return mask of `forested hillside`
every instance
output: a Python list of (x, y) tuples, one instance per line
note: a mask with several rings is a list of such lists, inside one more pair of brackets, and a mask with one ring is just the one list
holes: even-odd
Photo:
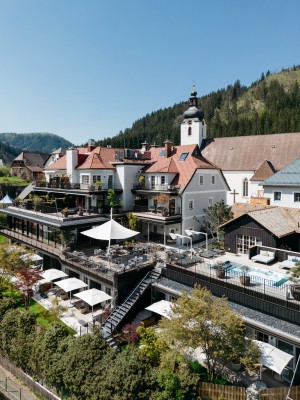
[[(239, 80), (225, 89), (221, 89), (199, 98), (199, 106), (204, 112), (209, 137), (234, 136), (291, 132), (300, 132), (300, 65), (292, 68), (283, 70), (279, 73), (272, 74), (268, 71), (249, 87), (243, 86)], [(134, 122), (131, 128), (119, 133), (117, 136), (99, 141), (99, 144), (105, 146), (109, 144), (116, 147), (139, 148), (144, 139), (151, 144), (162, 145), (165, 139), (171, 139), (177, 146), (180, 142), (180, 125), (183, 119), (182, 114), (188, 107), (188, 101), (163, 109), (153, 112)]]
[(7, 164), (11, 164), (12, 160), (18, 156), (19, 153), (20, 155), (21, 150), (10, 145), (6, 143), (0, 142), (0, 159), (2, 159), (3, 163), (9, 165)]
[(70, 147), (72, 144), (65, 139), (57, 135), (49, 133), (0, 133), (0, 142), (4, 142), (9, 144), (20, 149), (32, 152), (36, 152), (49, 153), (61, 147)]

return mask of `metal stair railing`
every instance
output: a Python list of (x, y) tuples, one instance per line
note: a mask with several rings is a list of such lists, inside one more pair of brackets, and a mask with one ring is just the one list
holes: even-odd
[[(157, 269), (153, 270), (148, 272), (146, 275), (136, 286), (125, 299), (120, 306), (116, 307), (115, 309), (105, 322), (102, 327), (102, 331), (103, 337), (113, 349), (118, 347), (112, 337), (113, 330), (114, 331), (122, 321), (130, 309), (131, 309), (151, 283), (158, 279), (159, 275), (160, 277), (161, 270)], [(127, 304), (128, 308), (124, 308)], [(132, 300), (132, 303), (129, 302)]]

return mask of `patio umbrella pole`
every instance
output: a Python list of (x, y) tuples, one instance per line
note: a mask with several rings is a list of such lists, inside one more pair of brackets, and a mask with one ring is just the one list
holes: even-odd
[[(108, 248), (107, 252), (108, 260), (108, 265), (110, 268), (110, 253), (111, 237), (111, 231), (109, 235)], [(112, 206), (111, 208), (111, 221), (112, 219)]]

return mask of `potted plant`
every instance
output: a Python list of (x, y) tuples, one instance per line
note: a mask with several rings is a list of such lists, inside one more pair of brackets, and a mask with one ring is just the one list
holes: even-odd
[(224, 267), (222, 262), (220, 260), (218, 263), (217, 261), (216, 268), (216, 274), (217, 278), (222, 279), (224, 279), (226, 275), (226, 271)]
[(290, 281), (294, 283), (291, 285), (290, 286), (290, 290), (291, 294), (295, 300), (300, 300), (300, 262), (298, 261), (295, 265), (295, 266), (290, 269), (291, 275), (289, 278)]
[(117, 212), (120, 205), (120, 200), (119, 200), (117, 195), (114, 189), (110, 188), (109, 190), (108, 188), (107, 197), (109, 202), (109, 206), (114, 209), (115, 208)]
[(170, 197), (169, 195), (164, 193), (161, 193), (155, 197), (154, 200), (155, 201), (156, 201), (157, 206), (161, 207), (161, 212), (163, 216), (167, 216), (166, 215), (168, 211), (168, 206), (170, 201)]
[(249, 275), (246, 274), (250, 271), (250, 267), (246, 265), (242, 265), (240, 268), (242, 272), (242, 275), (240, 277), (240, 281), (243, 286), (250, 286), (250, 280), (251, 280)]
[(101, 213), (99, 214), (103, 213), (103, 201), (98, 201), (97, 203), (98, 213)]
[(95, 183), (96, 187), (97, 190), (101, 190), (104, 183), (105, 182), (100, 181), (96, 181)]
[(69, 213), (69, 208), (67, 207), (65, 207), (62, 211), (64, 217), (68, 217)]
[(144, 188), (145, 186), (145, 176), (143, 175), (139, 175), (138, 181), (141, 188)]

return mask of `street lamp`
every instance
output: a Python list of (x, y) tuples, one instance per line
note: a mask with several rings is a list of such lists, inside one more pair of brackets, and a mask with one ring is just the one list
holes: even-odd
[(185, 238), (190, 240), (190, 245), (191, 257), (191, 259), (193, 254), (192, 251), (192, 238), (190, 236), (186, 236), (176, 233), (170, 233), (170, 235), (172, 239), (176, 239), (178, 237), (182, 239)]
[(201, 235), (205, 235), (206, 239), (206, 252), (208, 249), (208, 234), (204, 232), (197, 231), (191, 230), (185, 230), (185, 231), (189, 236), (203, 234)]

